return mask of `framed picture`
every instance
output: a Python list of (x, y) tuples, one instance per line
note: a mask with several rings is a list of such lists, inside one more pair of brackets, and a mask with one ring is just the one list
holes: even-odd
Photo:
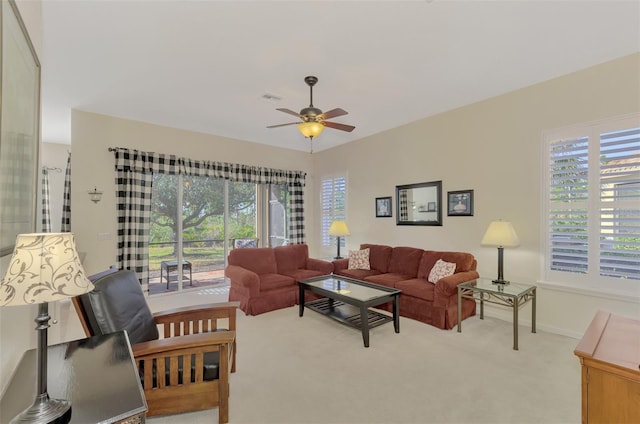
[(389, 195), (389, 197), (382, 197), (376, 198), (376, 217), (392, 217), (392, 199)]
[(473, 216), (474, 200), (473, 201), (474, 190), (462, 190), (460, 191), (448, 191), (448, 216)]
[(0, 121), (0, 256), (11, 254), (18, 234), (35, 232), (38, 166), (40, 119), (40, 64), (14, 0), (4, 1), (0, 2), (0, 15), (3, 19), (0, 23), (1, 34), (0, 57), (2, 57), (0, 74), (3, 78), (0, 82), (0, 108), (1, 112)]

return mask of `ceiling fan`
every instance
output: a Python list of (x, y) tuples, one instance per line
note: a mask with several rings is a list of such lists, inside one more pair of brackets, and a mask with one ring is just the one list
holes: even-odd
[(321, 133), (325, 127), (336, 129), (343, 131), (351, 132), (356, 127), (350, 125), (327, 121), (329, 119), (349, 114), (348, 112), (340, 108), (336, 108), (325, 112), (313, 106), (313, 86), (318, 82), (318, 78), (314, 76), (308, 76), (304, 78), (305, 83), (310, 87), (310, 103), (309, 107), (304, 108), (298, 113), (292, 110), (285, 108), (276, 108), (280, 111), (300, 118), (303, 121), (268, 126), (267, 128), (273, 128), (297, 124), (300, 131), (306, 137), (312, 139)]

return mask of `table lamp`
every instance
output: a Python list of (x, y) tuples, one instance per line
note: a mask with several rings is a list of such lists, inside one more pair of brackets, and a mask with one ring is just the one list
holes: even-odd
[(37, 393), (33, 404), (13, 419), (10, 423), (68, 423), (71, 417), (71, 401), (61, 399), (51, 399), (47, 392), (47, 331), (50, 319), (48, 311), (48, 303), (69, 297), (73, 297), (90, 291), (94, 288), (93, 284), (87, 279), (76, 250), (73, 233), (41, 233), (39, 234), (21, 234), (17, 236), (15, 247), (5, 275), (0, 284), (0, 306), (9, 306), (39, 304), (39, 311), (35, 321), (38, 334), (37, 349)]
[(515, 247), (520, 244), (519, 239), (511, 223), (507, 221), (498, 220), (491, 222), (482, 239), (481, 244), (485, 246), (498, 246), (498, 278), (491, 281), (496, 284), (507, 284), (510, 282), (503, 279), (503, 253), (504, 247)]
[(336, 236), (337, 248), (337, 256), (333, 259), (343, 259), (340, 255), (340, 244), (342, 236), (350, 235), (349, 229), (344, 221), (333, 221), (329, 229), (328, 234), (332, 236)]

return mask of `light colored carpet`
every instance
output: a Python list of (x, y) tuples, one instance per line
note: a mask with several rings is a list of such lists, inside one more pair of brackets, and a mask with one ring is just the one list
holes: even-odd
[[(532, 334), (529, 327), (520, 326), (519, 351), (512, 350), (512, 323), (492, 318), (471, 317), (463, 322), (463, 332), (441, 330), (413, 320), (401, 318), (400, 334), (394, 333), (392, 322), (371, 330), (370, 348), (364, 348), (360, 332), (309, 310), (300, 319), (297, 306), (248, 318), (238, 310), (238, 345), (237, 372), (231, 375), (230, 423), (334, 423), (338, 424), (379, 423), (580, 423), (580, 368), (578, 358), (572, 354), (578, 340), (543, 332)], [(217, 409), (148, 419), (149, 424), (217, 422)], [(192, 303), (225, 300), (222, 293), (213, 296), (193, 295), (152, 300), (153, 309)]]

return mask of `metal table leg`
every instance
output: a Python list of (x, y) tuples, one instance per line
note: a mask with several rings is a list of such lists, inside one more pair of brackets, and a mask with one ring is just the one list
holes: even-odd
[(514, 296), (513, 309), (513, 331), (514, 343), (513, 348), (514, 350), (518, 350), (518, 316), (519, 304), (519, 300), (518, 296)]
[(532, 333), (536, 333), (536, 300), (537, 296), (536, 289), (535, 287), (532, 292), (533, 297), (532, 300)]
[(461, 311), (462, 299), (462, 290), (464, 289), (458, 288), (457, 293), (457, 302), (458, 306), (457, 311), (457, 332), (461, 333), (461, 324), (462, 318), (461, 320), (462, 315)]

